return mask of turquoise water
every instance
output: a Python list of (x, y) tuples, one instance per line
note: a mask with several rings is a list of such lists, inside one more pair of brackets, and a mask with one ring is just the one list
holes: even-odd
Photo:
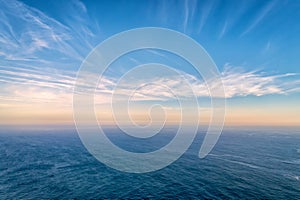
[[(251, 128), (233, 128), (225, 130), (211, 154), (204, 159), (199, 159), (197, 155), (203, 138), (204, 133), (200, 132), (188, 151), (178, 160), (171, 165), (158, 171), (144, 174), (130, 174), (117, 171), (107, 167), (99, 162), (87, 152), (74, 129), (50, 130), (2, 130), (0, 134), (0, 199), (133, 199), (149, 199), (153, 198), (176, 199), (300, 199), (300, 132), (299, 128), (288, 129), (284, 128), (263, 128), (255, 130)], [(123, 136), (118, 130), (111, 129), (108, 134), (112, 141), (128, 150), (140, 152), (153, 150), (166, 144), (173, 136), (170, 130), (149, 142), (144, 141), (140, 143)]]

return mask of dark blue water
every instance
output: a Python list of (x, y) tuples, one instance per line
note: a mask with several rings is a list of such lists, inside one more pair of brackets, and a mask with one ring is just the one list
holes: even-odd
[[(196, 139), (189, 150), (178, 160), (171, 165), (158, 171), (145, 174), (128, 174), (111, 169), (100, 163), (86, 151), (74, 129), (50, 130), (12, 130), (6, 131), (2, 129), (0, 135), (0, 199), (132, 199), (149, 199), (153, 198), (176, 199), (300, 199), (300, 128), (262, 128), (255, 130), (251, 128), (232, 128), (225, 130), (211, 154), (204, 159), (199, 159), (197, 155), (203, 138), (203, 132), (200, 131)], [(128, 138), (120, 137), (117, 130), (111, 130), (111, 139), (125, 148), (132, 149), (132, 143), (128, 142)], [(136, 145), (136, 149), (143, 147), (150, 149), (159, 147), (166, 144), (168, 139), (172, 138), (172, 134), (162, 135), (161, 140), (154, 140), (146, 147)]]

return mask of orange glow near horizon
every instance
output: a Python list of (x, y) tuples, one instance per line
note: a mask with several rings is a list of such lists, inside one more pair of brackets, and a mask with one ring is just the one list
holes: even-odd
[[(61, 105), (52, 103), (46, 104), (45, 103), (41, 104), (35, 103), (37, 104), (19, 104), (1, 105), (0, 110), (0, 125), (53, 125), (57, 124), (62, 125), (67, 125), (74, 124), (73, 117), (72, 106)], [(248, 108), (227, 106), (226, 113), (225, 125), (232, 126), (300, 126), (300, 107), (287, 107), (274, 109), (273, 107), (267, 108)], [(113, 116), (109, 106), (101, 106), (101, 108), (97, 110), (97, 117), (101, 124), (106, 125), (113, 125), (115, 124)], [(130, 114), (132, 119), (136, 124), (142, 125), (149, 124), (151, 117), (143, 110), (136, 110)], [(180, 124), (180, 112), (177, 110), (172, 110), (167, 113), (166, 124)], [(206, 110), (207, 111), (200, 111), (200, 124), (208, 124), (210, 119), (210, 111)], [(152, 119), (155, 123), (156, 116), (162, 113), (152, 113)]]

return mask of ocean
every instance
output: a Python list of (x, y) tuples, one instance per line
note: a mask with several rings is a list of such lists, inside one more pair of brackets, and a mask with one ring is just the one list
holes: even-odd
[[(193, 143), (185, 154), (172, 164), (160, 170), (143, 174), (136, 174), (121, 172), (110, 168), (99, 162), (85, 149), (74, 128), (56, 129), (44, 128), (17, 130), (3, 128), (0, 132), (0, 199), (300, 199), (300, 127), (289, 128), (283, 127), (279, 128), (265, 127), (258, 128), (248, 127), (225, 128), (217, 144), (211, 153), (203, 159), (199, 159), (198, 154), (204, 135), (204, 130), (199, 132)], [(150, 142), (142, 141), (139, 145), (138, 141), (131, 141), (120, 134), (118, 129), (110, 128), (107, 133), (112, 141), (125, 149), (138, 152), (149, 151), (162, 147), (173, 137), (171, 129), (160, 135), (160, 139), (154, 139)]]

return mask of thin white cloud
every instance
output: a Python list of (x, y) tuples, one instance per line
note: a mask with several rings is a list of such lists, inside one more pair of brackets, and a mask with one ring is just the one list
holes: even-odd
[(79, 7), (82, 11), (86, 13), (87, 11), (87, 9), (85, 5), (82, 1), (78, 0), (75, 0), (74, 3), (77, 7)]
[(219, 34), (218, 39), (221, 39), (224, 35), (227, 30), (228, 22), (229, 21), (225, 21), (224, 25), (223, 25), (222, 29)]
[[(225, 71), (221, 72), (221, 76), (224, 87), (226, 99), (239, 96), (261, 96), (271, 94), (287, 94), (299, 90), (300, 86), (299, 81), (295, 80), (291, 81), (282, 80), (287, 77), (297, 76), (295, 74), (267, 75), (262, 72), (254, 71), (244, 71), (240, 68), (226, 67)], [(145, 81), (137, 79), (135, 81), (131, 80), (127, 85), (123, 85), (123, 94), (131, 94), (134, 90), (134, 100), (166, 100), (174, 98), (175, 93), (181, 96), (190, 96), (194, 94), (199, 97), (205, 97), (209, 96), (209, 92), (207, 86), (203, 80), (198, 80), (195, 76), (181, 72), (181, 77), (174, 76), (158, 78), (154, 78), (151, 80), (146, 80), (146, 82), (152, 84), (145, 84)], [(191, 88), (183, 82), (188, 81), (191, 87)], [(212, 87), (220, 87), (216, 85)]]
[[(0, 90), (0, 104), (4, 105), (16, 102), (41, 103), (59, 103), (68, 106), (72, 105), (72, 98), (74, 86), (76, 79), (76, 73), (72, 71), (49, 69), (42, 71), (37, 68), (24, 69), (20, 68), (5, 66), (0, 67), (0, 81), (3, 87)], [(188, 97), (194, 94), (198, 97), (209, 97), (209, 92), (205, 83), (203, 80), (199, 80), (196, 76), (182, 72), (180, 72), (180, 76), (155, 77), (145, 80), (140, 80), (138, 76), (137, 78), (123, 81), (120, 86), (118, 100), (124, 100), (124, 96), (132, 95), (130, 99), (136, 101), (161, 100), (165, 101), (176, 99), (176, 95), (183, 97)], [(224, 86), (226, 99), (241, 96), (259, 96), (271, 94), (288, 94), (300, 91), (300, 81), (296, 78), (297, 74), (268, 75), (262, 72), (256, 71), (245, 71), (241, 68), (231, 67), (227, 66), (221, 74)], [(96, 91), (95, 100), (96, 104), (102, 104), (109, 103), (111, 95), (115, 92), (114, 89), (119, 81), (115, 78), (104, 76), (101, 81)], [(187, 80), (190, 86), (184, 83)], [(93, 88), (88, 88), (93, 93)], [(94, 73), (90, 76), (97, 76)], [(294, 77), (294, 81), (290, 79)], [(91, 77), (86, 78), (91, 80)]]
[(287, 93), (288, 88), (285, 88), (283, 82), (280, 78), (281, 78), (293, 75), (291, 74), (275, 75), (271, 76), (265, 75), (261, 72), (252, 71), (246, 72), (238, 68), (227, 68), (222, 74), (222, 78), (225, 89), (226, 97), (230, 98), (236, 96), (249, 96), (247, 95), (260, 96), (270, 94), (282, 94)]
[[(76, 72), (65, 70), (59, 70), (51, 68), (44, 68), (41, 71), (38, 67), (24, 68), (20, 68), (8, 66), (0, 66), (0, 83), (2, 86), (0, 89), (0, 105), (13, 104), (16, 102), (27, 103), (58, 103), (62, 105), (71, 106), (74, 87), (76, 79)], [(96, 90), (97, 98), (96, 103), (108, 103), (108, 94), (112, 94), (113, 87), (117, 81), (111, 78), (103, 77)], [(96, 74), (91, 74), (86, 77), (87, 80), (91, 79), (91, 76), (98, 77)], [(94, 92), (94, 88), (86, 87), (88, 91)]]
[[(68, 59), (74, 61), (81, 61), (93, 46), (90, 42), (90, 40), (86, 40), (86, 35), (95, 36), (86, 21), (86, 7), (81, 1), (74, 1), (74, 7), (77, 8), (76, 13), (76, 19), (72, 19), (72, 23), (64, 24), (54, 19), (37, 9), (29, 6), (21, 2), (12, 0), (13, 1), (0, 1), (1, 10), (0, 15), (0, 36), (1, 56), (7, 60), (18, 61), (30, 60), (39, 57), (39, 59), (46, 59), (46, 60), (59, 63), (60, 61)], [(81, 10), (82, 15), (78, 14), (78, 10)], [(52, 58), (50, 55), (56, 55)], [(56, 61), (58, 57), (60, 60)]]
[(209, 16), (210, 15), (215, 3), (214, 1), (208, 1), (204, 2), (204, 1), (199, 4), (205, 4), (201, 7), (202, 9), (200, 11), (201, 14), (200, 23), (197, 29), (197, 32), (200, 33), (202, 31), (203, 27), (205, 24)]
[(231, 31), (235, 31), (234, 26), (236, 25), (241, 21), (239, 21), (244, 14), (246, 13), (250, 6), (249, 7), (249, 2), (245, 1), (240, 1), (238, 5), (234, 4), (229, 6), (226, 10), (226, 15), (224, 18), (224, 22), (222, 26), (218, 35), (218, 39), (222, 39), (224, 36), (225, 35)]
[(241, 35), (242, 36), (246, 34), (255, 28), (266, 16), (270, 13), (272, 9), (277, 3), (277, 1), (271, 1), (264, 7), (263, 7), (261, 11), (257, 14), (255, 18), (252, 22), (247, 28)]
[[(13, 0), (11, 1), (0, 1), (0, 48), (1, 46), (0, 55), (1, 60), (0, 67), (0, 106), (17, 103), (58, 103), (70, 106), (72, 103), (72, 97), (73, 87), (76, 76), (76, 71), (61, 69), (76, 68), (80, 65), (82, 60), (94, 45), (86, 38), (94, 38), (94, 34), (88, 23), (92, 23), (87, 18), (87, 9), (81, 1), (74, 0), (71, 8), (67, 12), (72, 16), (76, 17), (69, 22), (60, 22), (39, 10), (29, 6), (22, 2)], [(106, 88), (100, 87), (98, 89), (107, 90)]]
[(185, 33), (188, 25), (189, 15), (189, 4), (188, 0), (185, 0), (184, 3), (184, 14), (183, 29)]

